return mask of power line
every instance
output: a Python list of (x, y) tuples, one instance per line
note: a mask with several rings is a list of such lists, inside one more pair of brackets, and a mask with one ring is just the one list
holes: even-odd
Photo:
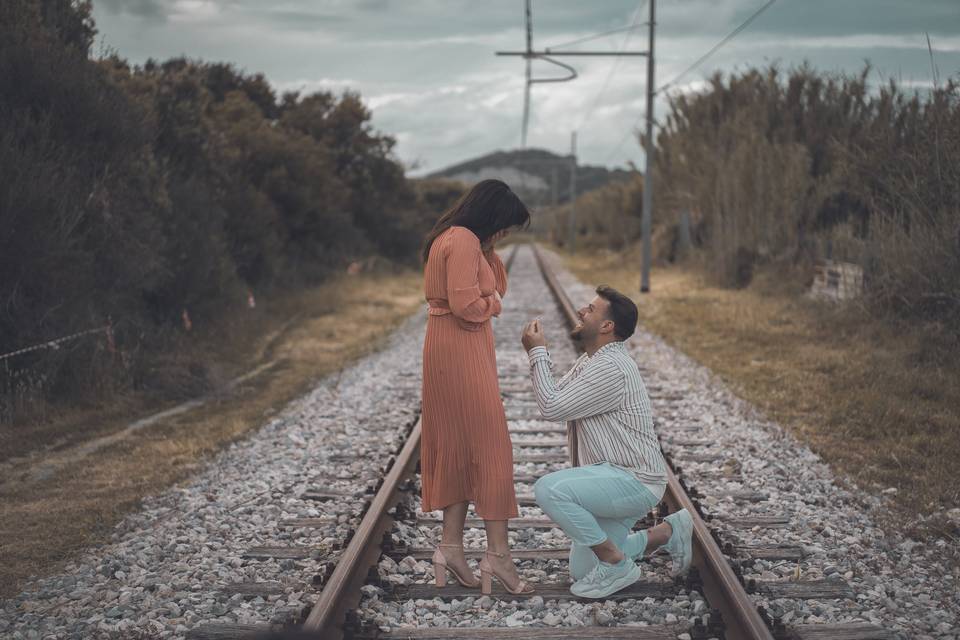
[(656, 93), (662, 92), (690, 72), (695, 69), (747, 27), (757, 18), (778, 0), (768, 0), (768, 2), (760, 8), (717, 44), (674, 78), (657, 89)]
[(545, 47), (545, 51), (549, 51), (590, 41), (626, 31), (630, 31), (645, 25), (642, 23), (632, 23), (632, 24), (601, 33), (588, 36), (571, 41), (551, 46)]
[[(656, 90), (655, 94), (661, 93), (691, 71), (695, 69), (746, 28), (758, 17), (778, 0), (769, 0), (761, 7), (730, 33), (726, 36), (716, 45), (698, 59), (686, 69), (668, 82), (662, 85)], [(645, 117), (645, 113), (639, 115), (627, 132), (607, 156), (604, 161), (605, 163), (620, 150), (624, 143), (633, 133), (640, 121)]]
[[(614, 60), (606, 78), (600, 90), (596, 95), (589, 109), (583, 117), (578, 125), (577, 130), (582, 129), (598, 105), (621, 61), (623, 58), (618, 55)], [(619, 30), (622, 31), (626, 29), (627, 33), (617, 53), (625, 51), (633, 34), (633, 29), (641, 25), (639, 21), (644, 8), (649, 0), (642, 0), (635, 11), (630, 26)]]
[[(577, 71), (573, 67), (554, 58), (562, 56), (648, 56), (646, 51), (628, 51), (622, 50), (615, 53), (608, 51), (560, 51), (552, 50), (534, 51), (532, 44), (532, 27), (531, 0), (525, 0), (525, 15), (527, 43), (526, 49), (522, 51), (497, 51), (496, 56), (515, 56), (522, 57), (526, 62), (525, 77), (525, 89), (521, 136), (521, 147), (525, 149), (529, 121), (530, 105), (531, 98), (530, 93), (532, 85), (538, 83), (549, 83), (570, 81), (577, 77)], [(553, 65), (558, 66), (567, 71), (568, 75), (543, 78), (533, 78), (531, 71), (531, 64), (534, 59), (544, 61)]]

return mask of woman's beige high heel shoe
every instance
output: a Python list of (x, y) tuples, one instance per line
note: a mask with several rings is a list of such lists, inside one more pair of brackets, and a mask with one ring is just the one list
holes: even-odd
[(462, 545), (450, 544), (439, 544), (433, 555), (432, 560), (434, 569), (436, 586), (441, 587), (446, 586), (446, 576), (448, 571), (452, 574), (461, 585), (465, 587), (477, 587), (480, 583), (472, 572), (470, 574), (471, 581), (466, 580), (464, 576), (462, 576), (452, 567), (448, 565), (446, 559), (441, 550), (443, 548), (463, 549)]
[(514, 595), (530, 594), (535, 592), (534, 588), (524, 580), (520, 579), (515, 587), (511, 588), (504, 579), (492, 566), (486, 556), (490, 555), (503, 558), (508, 554), (493, 552), (488, 550), (480, 563), (481, 579), (481, 593), (484, 595), (490, 595), (492, 591), (492, 577), (495, 576), (507, 592)]

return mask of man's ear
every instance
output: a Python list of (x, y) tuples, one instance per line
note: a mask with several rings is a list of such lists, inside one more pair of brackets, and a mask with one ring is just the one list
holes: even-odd
[(615, 324), (613, 320), (607, 319), (602, 321), (599, 327), (599, 333), (603, 334), (612, 333), (615, 329)]

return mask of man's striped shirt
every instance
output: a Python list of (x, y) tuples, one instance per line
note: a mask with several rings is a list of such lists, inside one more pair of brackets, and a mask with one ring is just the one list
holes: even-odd
[(607, 462), (630, 471), (658, 496), (662, 496), (666, 481), (666, 467), (654, 429), (649, 397), (636, 364), (628, 353), (623, 342), (617, 341), (603, 346), (591, 356), (581, 355), (573, 367), (559, 382), (555, 381), (551, 372), (553, 364), (546, 347), (534, 347), (529, 353), (532, 379), (540, 411), (545, 419), (557, 422), (566, 421), (576, 435), (577, 463), (585, 465)]

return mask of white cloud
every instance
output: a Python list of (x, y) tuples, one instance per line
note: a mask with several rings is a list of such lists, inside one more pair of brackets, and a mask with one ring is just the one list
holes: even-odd
[(200, 23), (213, 21), (219, 17), (221, 13), (221, 9), (217, 2), (210, 0), (175, 0), (169, 10), (168, 18), (172, 22), (181, 22)]
[(335, 93), (339, 93), (345, 90), (360, 90), (361, 83), (354, 79), (348, 78), (320, 78), (318, 79), (302, 79), (280, 82), (274, 84), (274, 88), (280, 93), (294, 91), (305, 95), (322, 91), (329, 91)]
[[(762, 39), (750, 41), (749, 47), (757, 49), (779, 48), (802, 49), (880, 49), (884, 48), (897, 49), (920, 49), (927, 52), (927, 43), (925, 33), (915, 34), (859, 34), (843, 36), (813, 37), (798, 37), (785, 40)], [(941, 37), (932, 37), (932, 46), (935, 52), (960, 52), (960, 37)]]
[[(398, 139), (397, 153), (403, 161), (423, 160), (426, 172), (500, 148), (513, 148), (519, 144), (524, 82), (522, 59), (494, 56), (495, 50), (523, 48), (522, 5), (518, 0), (490, 0), (479, 5), (471, 0), (270, 0), (99, 0), (93, 5), (99, 29), (107, 44), (135, 62), (184, 54), (194, 58), (232, 62), (249, 73), (263, 72), (279, 91), (358, 91), (372, 110), (374, 126)], [(785, 68), (808, 59), (815, 66), (832, 71), (860, 71), (867, 56), (873, 61), (877, 80), (894, 75), (907, 87), (927, 88), (930, 74), (924, 30), (949, 34), (932, 36), (936, 62), (944, 77), (960, 66), (960, 24), (923, 17), (940, 15), (929, 7), (947, 5), (933, 0), (896, 7), (899, 0), (848, 0), (822, 12), (825, 0), (798, 0), (776, 4), (762, 18), (672, 88), (672, 92), (700, 91), (710, 73), (779, 61)], [(579, 156), (586, 162), (640, 160), (641, 154), (630, 132), (645, 108), (646, 69), (644, 59), (622, 59), (611, 77), (612, 58), (567, 58), (579, 72), (575, 82), (535, 85), (532, 95), (529, 144), (567, 154), (571, 129), (579, 127)], [(657, 85), (675, 77), (760, 5), (759, 0), (688, 0), (658, 3)], [(637, 0), (534, 2), (534, 45), (551, 46), (626, 24), (637, 7)], [(615, 50), (624, 39), (621, 34), (581, 45), (596, 50)], [(632, 35), (630, 48), (645, 48), (646, 34), (642, 28)], [(533, 65), (536, 78), (555, 73), (545, 62)], [(667, 103), (662, 95), (657, 101), (657, 113), (662, 116)]]

